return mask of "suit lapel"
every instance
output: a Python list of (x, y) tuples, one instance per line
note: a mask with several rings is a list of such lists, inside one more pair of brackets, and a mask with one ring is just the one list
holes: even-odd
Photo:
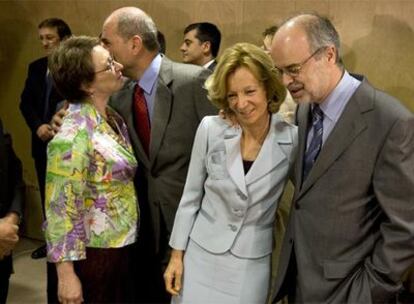
[(298, 186), (295, 189), (296, 194), (300, 189), (302, 185), (302, 181), (303, 175), (302, 176), (303, 168), (303, 163), (304, 155), (306, 148), (307, 131), (308, 127), (310, 106), (309, 104), (303, 104), (298, 107), (297, 115), (298, 125), (298, 138), (299, 142), (298, 151), (299, 151), (297, 161), (295, 168), (295, 184)]
[[(363, 101), (367, 93), (369, 94), (369, 88), (365, 81), (357, 90), (353, 97), (351, 97), (336, 125), (327, 139), (316, 161), (303, 184), (298, 197), (299, 198), (326, 172), (336, 159), (338, 159), (340, 156), (362, 131), (367, 128), (366, 124), (363, 117), (363, 112), (371, 110), (373, 106), (372, 104), (364, 104)], [(302, 152), (300, 161), (303, 162), (303, 154)]]
[(286, 123), (281, 119), (279, 115), (273, 115), (269, 132), (265, 140), (255, 161), (245, 177), (246, 185), (248, 185), (254, 182), (270, 172), (284, 160), (287, 158), (281, 146), (288, 144), (292, 145), (293, 140), (289, 128), (282, 128)]
[(244, 171), (240, 147), (241, 133), (242, 133), (240, 128), (232, 127), (233, 128), (228, 128), (225, 132), (224, 140), (226, 152), (226, 164), (227, 170), (231, 178), (242, 193), (247, 196), (247, 191), (245, 181)]
[(173, 96), (172, 95), (169, 86), (172, 81), (172, 63), (167, 58), (163, 57), (158, 79), (155, 98), (154, 101), (155, 102), (154, 107), (153, 119), (151, 129), (150, 152), (150, 159), (151, 163), (153, 163), (159, 151), (161, 144), (170, 116), (172, 105)]

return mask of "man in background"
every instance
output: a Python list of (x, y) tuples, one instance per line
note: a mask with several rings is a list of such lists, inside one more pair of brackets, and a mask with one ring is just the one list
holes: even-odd
[(217, 63), (216, 58), (218, 54), (221, 40), (221, 34), (216, 25), (206, 22), (202, 22), (200, 23), (194, 23), (187, 26), (184, 31), (184, 40), (180, 48), (184, 63), (189, 63), (202, 66), (213, 71)]
[[(41, 22), (38, 27), (39, 38), (43, 47), (46, 56), (34, 61), (29, 65), (27, 77), (23, 91), (21, 95), (20, 109), (32, 134), (32, 156), (34, 160), (35, 166), (41, 198), (43, 217), (45, 214), (44, 207), (46, 162), (47, 158), (46, 153), (47, 143), (53, 136), (52, 127), (48, 124), (56, 110), (57, 103), (63, 99), (54, 88), (52, 80), (47, 67), (48, 61), (48, 57), (61, 41), (71, 36), (71, 31), (69, 27), (63, 20), (56, 18), (49, 18)], [(46, 244), (32, 252), (32, 258), (35, 259), (46, 257)]]
[(22, 177), (22, 168), (20, 160), (17, 157), (12, 147), (11, 137), (4, 133), (3, 127), (0, 120), (0, 303), (6, 303), (9, 284), (9, 279), (12, 272), (12, 251), (19, 240), (18, 233), (20, 219), (23, 214), (24, 194), (24, 183)]

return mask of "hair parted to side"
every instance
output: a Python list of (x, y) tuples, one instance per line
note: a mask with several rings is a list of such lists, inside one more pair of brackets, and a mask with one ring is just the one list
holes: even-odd
[(280, 105), (284, 100), (286, 96), (286, 89), (280, 81), (280, 77), (278, 72), (273, 66), (271, 58), (258, 46), (248, 43), (238, 43), (226, 49), (223, 53), (212, 75), (210, 75), (205, 84), (210, 101), (217, 107), (228, 112), (230, 111), (227, 95), (228, 89), (227, 87), (228, 77), (232, 74), (239, 68), (244, 67), (248, 69), (264, 87), (266, 93), (269, 106), (268, 107), (269, 112), (274, 113), (278, 111)]
[(90, 84), (95, 78), (95, 68), (92, 59), (92, 49), (101, 43), (97, 37), (79, 36), (73, 36), (60, 44), (52, 53), (48, 61), (48, 66), (56, 87), (60, 94), (70, 102), (74, 103), (79, 102), (88, 97), (88, 93), (81, 89), (82, 84)]
[(155, 24), (151, 17), (146, 14), (142, 11), (138, 13), (135, 11), (130, 11), (126, 10), (119, 13), (117, 25), (117, 32), (125, 41), (131, 38), (135, 35), (139, 35), (145, 48), (150, 51), (158, 51), (160, 47), (157, 37), (157, 29)]
[(45, 27), (50, 28), (56, 28), (59, 36), (60, 40), (66, 39), (72, 35), (71, 30), (67, 23), (61, 19), (57, 18), (49, 18), (44, 20), (38, 25), (38, 29), (45, 28)]

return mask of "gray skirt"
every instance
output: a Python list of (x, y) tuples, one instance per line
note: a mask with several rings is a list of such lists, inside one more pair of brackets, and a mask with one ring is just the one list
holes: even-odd
[(222, 254), (214, 254), (204, 249), (190, 239), (187, 249), (184, 256), (184, 263), (183, 286), (180, 295), (173, 297), (171, 303), (176, 304), (244, 304), (265, 304), (269, 286), (271, 258), (270, 254), (264, 257), (254, 259), (237, 257), (230, 252)]

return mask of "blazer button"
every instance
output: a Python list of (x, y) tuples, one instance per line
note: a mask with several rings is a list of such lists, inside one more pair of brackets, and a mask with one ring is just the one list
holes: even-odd
[(153, 203), (157, 208), (160, 204), (159, 201), (154, 201)]
[(233, 225), (234, 224), (230, 224), (228, 225), (230, 229), (234, 232), (237, 231), (237, 226)]
[(243, 217), (244, 215), (244, 214), (242, 209), (233, 208), (233, 213), (238, 217)]
[(297, 203), (295, 203), (295, 209), (298, 210), (301, 208), (299, 204)]

